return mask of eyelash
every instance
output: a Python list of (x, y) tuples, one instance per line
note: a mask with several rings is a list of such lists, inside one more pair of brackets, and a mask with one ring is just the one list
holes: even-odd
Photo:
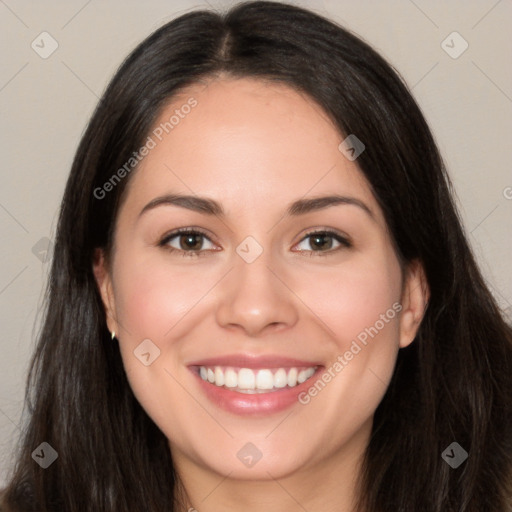
[[(181, 252), (183, 257), (195, 257), (206, 256), (209, 250), (192, 251), (194, 250), (186, 251), (172, 247), (168, 245), (169, 241), (179, 235), (186, 234), (201, 235), (207, 238), (211, 241), (206, 233), (199, 229), (195, 228), (180, 228), (164, 236), (162, 240), (158, 244), (158, 246), (162, 247), (172, 253)], [(342, 245), (335, 249), (324, 251), (298, 251), (301, 252), (309, 252), (311, 257), (321, 256), (322, 257), (335, 253), (344, 248), (351, 248), (352, 244), (349, 239), (334, 231), (326, 229), (321, 230), (317, 230), (306, 233), (299, 243), (314, 235), (323, 235), (334, 239)]]

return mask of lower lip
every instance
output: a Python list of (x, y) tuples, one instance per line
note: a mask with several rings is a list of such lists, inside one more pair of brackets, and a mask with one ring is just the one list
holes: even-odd
[(204, 380), (195, 371), (191, 371), (199, 382), (200, 387), (208, 399), (215, 405), (229, 412), (240, 415), (264, 415), (276, 413), (284, 410), (298, 403), (298, 395), (309, 388), (317, 375), (322, 371), (322, 367), (318, 367), (314, 375), (304, 382), (292, 388), (284, 388), (266, 393), (259, 393), (251, 394), (241, 393), (217, 386)]

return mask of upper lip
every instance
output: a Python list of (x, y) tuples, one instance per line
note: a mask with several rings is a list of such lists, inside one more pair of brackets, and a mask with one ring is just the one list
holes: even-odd
[(194, 361), (188, 364), (188, 366), (202, 366), (206, 367), (221, 366), (227, 366), (253, 369), (262, 368), (302, 367), (309, 367), (322, 366), (318, 362), (302, 360), (285, 356), (271, 355), (232, 354), (220, 356)]

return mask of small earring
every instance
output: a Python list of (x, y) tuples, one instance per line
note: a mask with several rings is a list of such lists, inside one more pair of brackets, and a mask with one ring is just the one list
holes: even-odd
[(111, 339), (114, 340), (115, 338), (115, 331), (112, 331), (111, 334)]

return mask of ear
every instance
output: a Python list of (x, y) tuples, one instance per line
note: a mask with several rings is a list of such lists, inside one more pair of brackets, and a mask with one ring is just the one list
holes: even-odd
[(115, 304), (111, 277), (104, 251), (100, 248), (96, 248), (94, 252), (93, 269), (94, 276), (106, 311), (106, 320), (109, 331), (114, 332), (119, 332), (116, 320), (115, 309)]
[(402, 296), (401, 298), (402, 310), (400, 318), (400, 348), (403, 348), (411, 344), (415, 337), (424, 315), (430, 296), (430, 291), (423, 266), (419, 260), (414, 260), (408, 265), (402, 289)]

